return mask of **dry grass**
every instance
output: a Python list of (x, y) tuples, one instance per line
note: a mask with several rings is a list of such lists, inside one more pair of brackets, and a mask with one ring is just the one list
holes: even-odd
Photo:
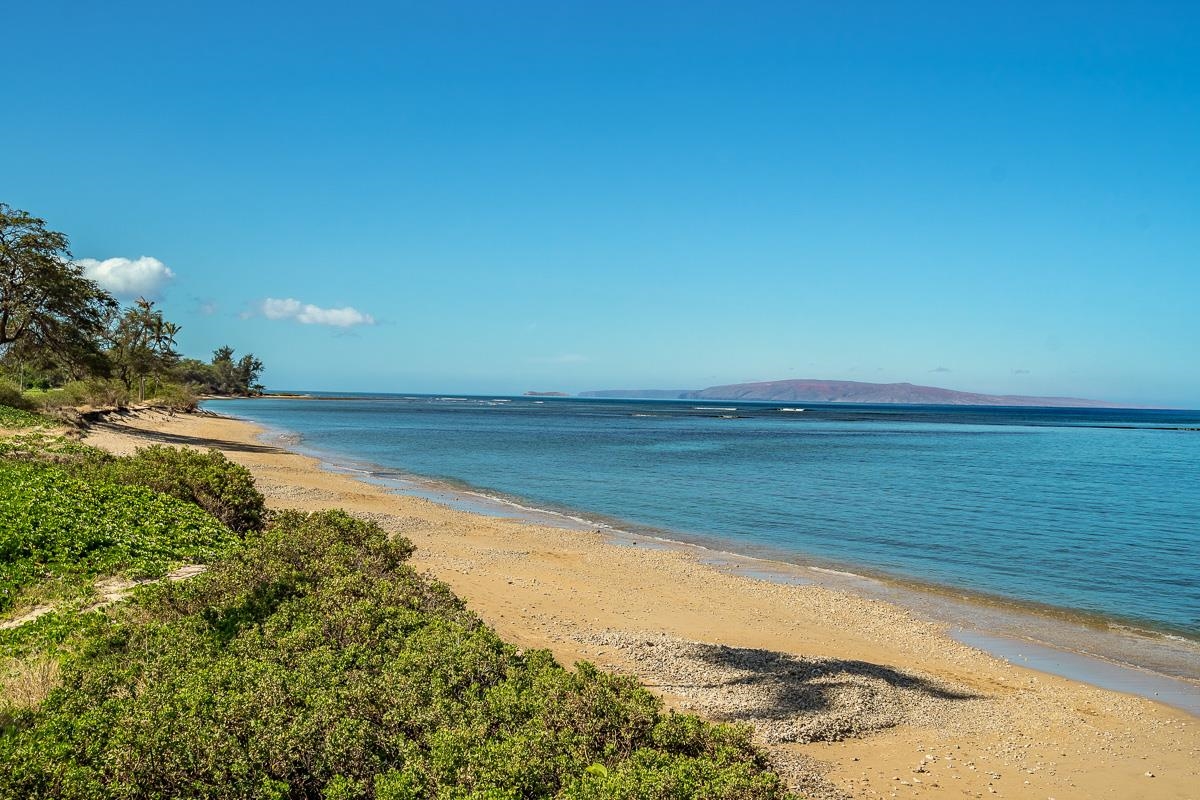
[(36, 708), (59, 683), (59, 661), (55, 659), (39, 655), (5, 659), (0, 665), (0, 720), (15, 711)]

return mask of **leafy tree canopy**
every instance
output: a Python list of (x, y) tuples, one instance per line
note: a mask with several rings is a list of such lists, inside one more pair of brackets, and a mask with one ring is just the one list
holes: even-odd
[(77, 351), (94, 353), (107, 317), (117, 302), (97, 284), (84, 276), (81, 268), (72, 262), (67, 235), (46, 229), (44, 220), (0, 202), (0, 350), (19, 344), (29, 349), (66, 352)]
[(135, 381), (150, 376), (161, 376), (179, 360), (179, 354), (174, 350), (176, 336), (181, 327), (164, 319), (162, 311), (154, 307), (154, 302), (139, 297), (134, 305), (119, 315), (112, 315), (106, 338), (110, 345), (108, 354), (117, 376), (127, 388), (131, 389)]
[(218, 392), (226, 394), (239, 394), (244, 395), (260, 393), (263, 387), (258, 384), (258, 378), (264, 367), (261, 361), (252, 354), (247, 354), (234, 361), (235, 350), (228, 346), (224, 346), (214, 351), (212, 362)]

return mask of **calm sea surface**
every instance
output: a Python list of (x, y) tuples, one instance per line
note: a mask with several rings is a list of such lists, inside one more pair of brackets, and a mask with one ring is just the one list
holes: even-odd
[(300, 446), (343, 463), (365, 465), (386, 477), (388, 471), (429, 477), (540, 507), (737, 552), (849, 568), (1100, 616), (1136, 626), (1200, 640), (1200, 412), (820, 405), (789, 412), (787, 404), (511, 398), (366, 396), (352, 399), (215, 401), (207, 407), (300, 435)]

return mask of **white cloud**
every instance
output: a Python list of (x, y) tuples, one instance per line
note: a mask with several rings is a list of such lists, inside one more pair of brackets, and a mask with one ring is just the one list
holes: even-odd
[(260, 311), (267, 318), (273, 320), (292, 319), (303, 324), (315, 324), (346, 328), (358, 325), (372, 325), (376, 323), (373, 317), (352, 307), (324, 308), (311, 304), (306, 304), (293, 298), (278, 299), (274, 298), (267, 298), (261, 303)]
[(296, 316), (300, 310), (302, 305), (299, 300), (291, 299), (282, 299), (268, 298), (263, 301), (261, 309), (263, 314), (269, 319), (284, 319)]
[(142, 256), (136, 259), (118, 257), (101, 260), (93, 259), (80, 259), (76, 263), (83, 268), (85, 276), (95, 281), (103, 288), (120, 298), (130, 298), (140, 296), (151, 298), (157, 297), (161, 291), (175, 276), (174, 272), (158, 259), (147, 256)]

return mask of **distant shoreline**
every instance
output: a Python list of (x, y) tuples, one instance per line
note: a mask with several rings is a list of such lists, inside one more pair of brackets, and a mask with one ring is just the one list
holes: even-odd
[(1006, 395), (970, 392), (909, 383), (876, 383), (857, 381), (814, 379), (788, 379), (714, 386), (698, 390), (626, 389), (589, 391), (581, 393), (581, 397), (639, 399), (668, 399), (840, 404), (845, 403), (1002, 407), (1070, 408), (1090, 409), (1103, 408), (1129, 408), (1125, 405), (1099, 400), (1070, 397), (1048, 396)]
[(583, 392), (578, 394), (556, 393), (529, 393), (515, 394), (493, 393), (461, 393), (457, 394), (416, 392), (267, 392), (249, 397), (204, 396), (201, 400), (244, 399), (289, 399), (323, 401), (334, 400), (371, 400), (375, 399), (457, 397), (476, 399), (487, 398), (530, 399), (550, 401), (575, 400), (613, 401), (631, 400), (654, 402), (688, 401), (702, 403), (742, 403), (760, 405), (791, 403), (806, 403), (816, 406), (833, 406), (843, 408), (888, 406), (922, 408), (969, 409), (973, 408), (1026, 410), (1049, 409), (1061, 411), (1079, 410), (1084, 411), (1106, 410), (1121, 411), (1193, 411), (1185, 407), (1136, 405), (1097, 402), (1091, 405), (1052, 405), (985, 403), (877, 401), (800, 399), (767, 399), (740, 397), (710, 397), (637, 395), (624, 393), (620, 390)]

